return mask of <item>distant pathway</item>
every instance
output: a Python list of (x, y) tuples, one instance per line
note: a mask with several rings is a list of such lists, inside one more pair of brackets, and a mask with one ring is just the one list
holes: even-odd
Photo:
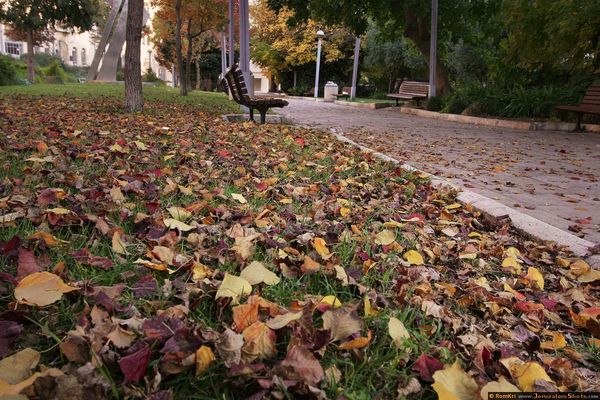
[(462, 186), (512, 207), (552, 225), (596, 243), (600, 242), (600, 134), (530, 131), (485, 127), (424, 118), (400, 113), (398, 109), (391, 108), (372, 110), (306, 100), (291, 99), (288, 107), (276, 111), (300, 124), (335, 130), (364, 145), (431, 173), (445, 177)]

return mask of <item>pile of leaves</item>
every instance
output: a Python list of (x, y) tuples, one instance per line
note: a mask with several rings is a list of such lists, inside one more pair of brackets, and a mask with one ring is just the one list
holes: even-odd
[(118, 100), (7, 96), (0, 100), (0, 294), (0, 393), (48, 399), (171, 398), (417, 398), (480, 399), (491, 391), (599, 391), (600, 339), (598, 288), (600, 273), (584, 261), (552, 245), (532, 242), (514, 232), (506, 219), (491, 219), (456, 201), (454, 193), (434, 189), (426, 178), (373, 158), (318, 131), (282, 126), (226, 123), (197, 106), (151, 103), (144, 115), (120, 114)]

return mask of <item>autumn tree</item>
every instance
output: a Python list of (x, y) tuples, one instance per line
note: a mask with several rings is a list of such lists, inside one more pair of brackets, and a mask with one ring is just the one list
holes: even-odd
[(143, 25), (143, 20), (144, 4), (143, 0), (128, 0), (126, 34), (125, 67), (124, 81), (125, 79), (125, 107), (128, 112), (135, 112), (142, 111), (143, 107), (142, 82), (141, 71), (141, 41)]
[(180, 95), (186, 96), (191, 86), (191, 66), (194, 54), (194, 41), (206, 32), (222, 29), (227, 21), (227, 0), (154, 0), (154, 5), (158, 8), (154, 24), (155, 33), (154, 42), (166, 44), (174, 42), (174, 49), (180, 83)]
[(49, 37), (48, 32), (56, 25), (66, 28), (78, 29), (84, 31), (92, 28), (95, 15), (102, 8), (98, 0), (0, 0), (0, 21), (5, 23), (9, 26), (13, 36), (25, 38), (28, 47), (27, 58), (27, 72), (28, 80), (33, 84), (35, 80), (34, 46), (42, 43)]
[(346, 50), (352, 42), (352, 36), (348, 30), (338, 26), (327, 26), (309, 18), (305, 21), (290, 26), (290, 22), (294, 18), (295, 12), (285, 6), (278, 11), (271, 9), (266, 0), (259, 0), (250, 8), (253, 24), (251, 32), (251, 59), (262, 67), (266, 73), (279, 79), (284, 72), (297, 70), (297, 68), (316, 61), (316, 53), (317, 43), (315, 34), (320, 28), (328, 33), (324, 41), (327, 51), (322, 52), (325, 63), (333, 63), (347, 57)]

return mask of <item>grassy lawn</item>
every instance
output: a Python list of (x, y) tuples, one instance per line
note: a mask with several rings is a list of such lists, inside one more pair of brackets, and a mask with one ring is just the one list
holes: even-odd
[(455, 200), (455, 193), (435, 190), (427, 179), (341, 143), (320, 131), (286, 126), (224, 122), (214, 114), (231, 107), (224, 95), (198, 92), (181, 101), (172, 88), (146, 88), (146, 112), (133, 116), (122, 112), (121, 87), (110, 85), (37, 86), (0, 88), (0, 326), (0, 396), (20, 392), (34, 398), (53, 398), (69, 391), (70, 398), (211, 399), (247, 398), (434, 399), (478, 399), (489, 390), (595, 390), (600, 366), (598, 310), (598, 272), (573, 255), (554, 246), (535, 243), (515, 233), (506, 220), (491, 220)]
[[(31, 96), (52, 96), (86, 98), (100, 98), (104, 97), (120, 99), (124, 99), (124, 86), (121, 84), (113, 84), (88, 83), (84, 84), (65, 84), (61, 85), (49, 84), (41, 84), (22, 86), (0, 86), (0, 95), (9, 94), (19, 94)], [(165, 86), (154, 87), (152, 86), (144, 86), (143, 91), (145, 101), (163, 103), (167, 103), (197, 105), (204, 111), (213, 113), (220, 113), (235, 112), (240, 109), (234, 102), (230, 101), (225, 94), (216, 92), (195, 91), (191, 91), (187, 97), (183, 97), (179, 95), (179, 89)]]
[(362, 103), (395, 103), (395, 99), (384, 99), (366, 98), (362, 98), (358, 97), (352, 100), (349, 98), (343, 101)]

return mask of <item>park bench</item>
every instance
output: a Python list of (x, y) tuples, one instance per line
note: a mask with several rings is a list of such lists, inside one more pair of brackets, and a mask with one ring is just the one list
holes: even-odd
[(576, 127), (575, 130), (580, 132), (582, 129), (581, 124), (582, 114), (591, 114), (600, 115), (600, 84), (593, 84), (588, 88), (586, 93), (581, 102), (575, 105), (560, 105), (556, 107), (556, 110), (572, 112), (576, 113), (577, 117)]
[(258, 110), (260, 114), (260, 123), (264, 125), (266, 118), (266, 114), (269, 109), (274, 107), (281, 108), (286, 106), (290, 103), (282, 99), (272, 98), (259, 98), (249, 95), (242, 72), (235, 63), (226, 71), (225, 80), (235, 102), (248, 108), (250, 115), (250, 119), (254, 121), (254, 109)]
[(416, 100), (418, 105), (420, 100), (428, 97), (429, 91), (429, 82), (403, 81), (400, 85), (398, 93), (391, 93), (387, 95), (387, 97), (396, 99), (396, 106), (400, 105), (399, 104), (399, 100)]
[(342, 87), (342, 89), (341, 93), (332, 95), (338, 99), (338, 100), (341, 98), (346, 100), (350, 97), (351, 91), (351, 87)]

